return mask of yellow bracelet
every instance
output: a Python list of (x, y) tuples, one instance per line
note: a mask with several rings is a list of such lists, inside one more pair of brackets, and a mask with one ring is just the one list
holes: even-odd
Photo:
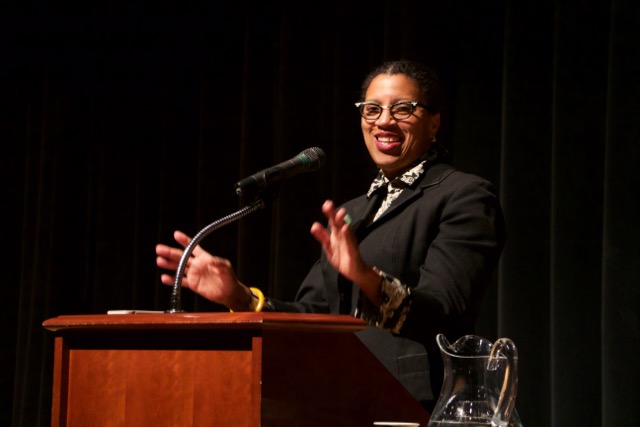
[[(265, 302), (265, 298), (263, 293), (259, 289), (254, 287), (249, 287), (252, 298), (250, 305), (249, 304), (250, 311), (258, 312), (262, 312)], [(254, 303), (254, 298), (258, 300), (257, 303)], [(229, 309), (229, 311), (233, 313), (233, 310)]]
[(250, 291), (251, 291), (253, 297), (257, 298), (258, 300), (257, 305), (256, 303), (254, 307), (253, 301), (250, 307), (254, 312), (261, 312), (263, 309), (265, 303), (265, 299), (264, 295), (261, 290), (255, 287), (250, 287)]

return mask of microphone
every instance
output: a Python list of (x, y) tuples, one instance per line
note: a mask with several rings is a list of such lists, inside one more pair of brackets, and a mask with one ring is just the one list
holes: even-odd
[(235, 185), (236, 193), (240, 196), (244, 195), (251, 191), (263, 191), (273, 186), (277, 186), (282, 181), (286, 179), (305, 172), (316, 171), (325, 164), (325, 154), (321, 148), (313, 147), (305, 150), (293, 158), (266, 169), (260, 171), (250, 176), (239, 181)]

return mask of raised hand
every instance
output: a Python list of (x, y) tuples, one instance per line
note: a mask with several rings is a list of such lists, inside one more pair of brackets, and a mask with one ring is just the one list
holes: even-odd
[[(225, 305), (235, 311), (242, 311), (247, 309), (251, 297), (249, 289), (239, 281), (229, 260), (212, 255), (197, 245), (193, 251), (187, 263), (182, 280), (182, 286), (188, 288), (211, 301)], [(168, 246), (159, 243), (156, 247), (156, 263), (159, 268), (173, 271), (174, 275), (165, 273), (161, 275), (161, 283), (168, 285), (173, 285), (175, 281), (175, 273), (183, 253), (182, 249)], [(192, 238), (177, 230), (174, 234), (175, 241), (185, 249), (190, 242)]]
[(357, 240), (347, 221), (347, 211), (343, 208), (336, 210), (334, 204), (331, 200), (326, 200), (322, 207), (322, 211), (327, 219), (330, 231), (316, 221), (312, 226), (311, 233), (322, 246), (327, 258), (332, 265), (341, 274), (358, 285), (372, 302), (379, 304), (379, 275), (362, 258), (358, 246)]

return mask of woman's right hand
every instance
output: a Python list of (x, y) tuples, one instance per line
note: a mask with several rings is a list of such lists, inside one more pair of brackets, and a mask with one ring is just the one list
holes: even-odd
[[(250, 290), (238, 280), (229, 260), (211, 255), (199, 246), (195, 246), (185, 268), (182, 280), (182, 286), (191, 290), (209, 300), (226, 306), (234, 311), (245, 311), (249, 309), (251, 298)], [(184, 252), (183, 249), (172, 247), (159, 243), (156, 247), (156, 264), (160, 268), (172, 271), (174, 275), (165, 273), (161, 275), (161, 282), (166, 285), (173, 285), (175, 281), (175, 273), (178, 268), (180, 260)], [(174, 231), (174, 238), (179, 245), (186, 249), (192, 239), (180, 231)]]

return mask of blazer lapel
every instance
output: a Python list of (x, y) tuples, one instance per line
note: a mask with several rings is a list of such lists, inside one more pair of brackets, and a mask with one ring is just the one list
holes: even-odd
[(405, 205), (409, 203), (415, 198), (420, 196), (426, 188), (437, 185), (445, 179), (450, 174), (455, 170), (453, 167), (447, 164), (441, 163), (428, 167), (425, 172), (414, 186), (410, 187), (405, 187), (402, 191), (400, 195), (382, 215), (378, 219), (374, 224), (378, 224), (392, 213), (400, 209)]
[(375, 208), (376, 209), (380, 206), (383, 196), (378, 192), (370, 198), (363, 196), (359, 203), (352, 208), (351, 217), (352, 221), (350, 225), (352, 230), (357, 233), (362, 227), (366, 227), (368, 219), (370, 218)]

